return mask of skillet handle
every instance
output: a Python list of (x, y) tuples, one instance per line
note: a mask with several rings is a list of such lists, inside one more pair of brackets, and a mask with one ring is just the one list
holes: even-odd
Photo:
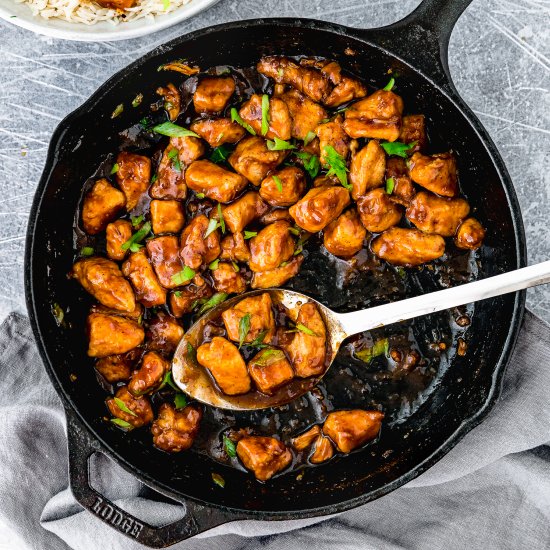
[(388, 52), (397, 56), (432, 80), (437, 86), (449, 92), (456, 92), (450, 74), (448, 64), (448, 47), (452, 31), (457, 20), (473, 0), (423, 0), (417, 8), (406, 17), (389, 26), (361, 31), (362, 35), (374, 41)]
[[(244, 517), (237, 514), (199, 505), (187, 500), (179, 502), (185, 505), (186, 511), (185, 517), (173, 523), (160, 527), (154, 527), (140, 520), (122, 509), (97, 491), (90, 485), (89, 460), (92, 455), (97, 452), (108, 454), (76, 417), (72, 409), (66, 408), (67, 422), (69, 467), (69, 483), (74, 498), (87, 510), (114, 529), (144, 545), (154, 548), (164, 548), (219, 525)], [(166, 494), (170, 498), (174, 499), (174, 495)]]

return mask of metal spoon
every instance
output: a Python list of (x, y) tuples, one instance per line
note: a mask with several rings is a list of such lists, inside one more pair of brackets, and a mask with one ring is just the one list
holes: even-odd
[[(251, 410), (279, 406), (301, 396), (312, 389), (324, 375), (332, 363), (343, 341), (348, 337), (358, 333), (424, 315), (543, 284), (550, 283), (550, 260), (535, 265), (459, 286), (351, 313), (336, 313), (325, 306), (301, 293), (282, 289), (257, 290), (237, 296), (215, 307), (204, 315), (192, 326), (179, 343), (172, 362), (172, 374), (174, 381), (182, 391), (201, 402), (220, 408), (238, 410)], [(281, 304), (291, 311), (308, 301), (316, 303), (327, 327), (327, 352), (326, 369), (320, 376), (304, 379), (296, 378), (271, 396), (255, 391), (239, 396), (227, 396), (217, 389), (210, 375), (196, 360), (195, 351), (200, 344), (204, 326), (210, 321), (219, 317), (224, 310), (230, 308), (246, 297), (261, 294), (268, 291), (274, 304)]]

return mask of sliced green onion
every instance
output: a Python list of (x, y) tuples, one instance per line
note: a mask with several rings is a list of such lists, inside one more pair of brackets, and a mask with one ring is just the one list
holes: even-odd
[(195, 271), (191, 268), (187, 266), (184, 266), (184, 269), (177, 273), (171, 276), (171, 280), (174, 284), (179, 285), (183, 285), (192, 280), (195, 275)]
[(85, 257), (90, 256), (92, 256), (94, 253), (94, 248), (90, 247), (83, 247), (80, 252), (80, 255)]
[(266, 135), (269, 129), (269, 97), (267, 94), (263, 94), (262, 97), (262, 103), (261, 101), (262, 109), (261, 134), (264, 136)]
[(238, 112), (236, 108), (232, 107), (230, 112), (231, 114), (231, 121), (236, 122), (248, 131), (251, 135), (256, 135), (256, 133), (252, 127), (242, 119)]
[(122, 103), (118, 105), (117, 106), (111, 115), (111, 119), (113, 119), (117, 117), (122, 113), (124, 109), (124, 105)]
[(295, 146), (288, 142), (280, 139), (275, 136), (273, 141), (267, 139), (267, 146), (268, 150), (274, 151), (287, 150), (291, 150), (296, 148)]
[(120, 409), (124, 412), (132, 416), (137, 417), (136, 413), (130, 409), (128, 407), (121, 398), (114, 397), (114, 401), (118, 407)]
[(387, 91), (391, 91), (395, 84), (395, 78), (393, 77), (391, 77), (389, 81), (385, 87), (383, 87), (383, 90)]
[(156, 133), (171, 137), (183, 137), (190, 136), (199, 138), (199, 136), (194, 132), (171, 122), (168, 121), (161, 124), (155, 126), (151, 129)]
[(211, 218), (208, 225), (206, 230), (204, 236), (205, 239), (216, 230), (218, 226), (218, 222), (215, 218)]
[(240, 319), (238, 331), (239, 335), (239, 349), (241, 348), (247, 335), (250, 329), (250, 324), (251, 317), (250, 313), (247, 313)]
[(115, 163), (112, 168), (110, 172), (110, 175), (116, 174), (118, 172), (119, 168), (119, 167), (118, 163)]
[(277, 176), (272, 176), (272, 177), (276, 185), (279, 192), (280, 193), (284, 192), (283, 191), (283, 185), (281, 179)]
[(391, 177), (386, 180), (386, 187), (385, 187), (387, 195), (388, 194), (392, 194), (395, 186), (395, 182), (394, 178)]
[(234, 458), (237, 456), (236, 449), (236, 445), (231, 439), (224, 435), (223, 438), (223, 442), (224, 448), (226, 453), (229, 457)]

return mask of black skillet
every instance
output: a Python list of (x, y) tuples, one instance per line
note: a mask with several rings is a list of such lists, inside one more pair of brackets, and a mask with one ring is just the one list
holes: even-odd
[[(524, 292), (479, 303), (470, 328), (469, 352), (464, 358), (452, 353), (449, 367), (428, 401), (408, 421), (385, 430), (378, 444), (328, 465), (310, 469), (300, 481), (295, 474), (283, 475), (264, 485), (240, 471), (221, 465), (193, 452), (174, 457), (157, 451), (150, 444), (125, 436), (104, 421), (104, 393), (97, 383), (85, 351), (84, 327), (85, 305), (65, 279), (73, 260), (73, 219), (84, 180), (94, 173), (99, 161), (118, 148), (117, 133), (143, 116), (127, 110), (113, 122), (111, 114), (118, 103), (129, 104), (138, 91), (153, 90), (166, 81), (166, 74), (156, 72), (159, 65), (183, 57), (204, 68), (217, 65), (252, 66), (262, 54), (313, 55), (336, 59), (343, 67), (367, 79), (382, 78), (390, 67), (399, 73), (399, 91), (406, 103), (426, 115), (428, 128), (442, 128), (443, 141), (431, 135), (432, 146), (446, 150), (450, 147), (457, 152), (462, 189), (487, 229), (488, 237), (478, 256), (480, 278), (525, 266), (525, 242), (521, 215), (514, 190), (502, 160), (489, 136), (455, 90), (448, 70), (447, 49), (453, 25), (471, 0), (425, 0), (409, 17), (385, 28), (360, 30), (314, 20), (272, 19), (229, 23), (197, 31), (163, 45), (115, 75), (82, 106), (63, 120), (55, 132), (31, 213), (27, 238), (25, 276), (27, 306), (38, 347), (51, 379), (67, 410), (70, 483), (75, 498), (86, 508), (119, 531), (151, 547), (164, 547), (224, 523), (238, 519), (279, 520), (303, 518), (341, 512), (371, 501), (410, 481), (435, 463), (487, 414), (499, 395), (502, 376), (514, 346), (524, 310)], [(181, 520), (160, 528), (149, 526), (121, 510), (89, 485), (88, 458), (96, 451), (105, 453), (151, 488), (186, 505), (188, 514)], [(59, 328), (50, 309), (56, 302), (66, 311), (67, 324)], [(225, 491), (212, 483), (211, 472), (220, 472), (227, 482)]]

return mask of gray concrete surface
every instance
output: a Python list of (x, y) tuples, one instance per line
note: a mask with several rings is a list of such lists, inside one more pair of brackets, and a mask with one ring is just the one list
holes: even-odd
[[(25, 229), (34, 191), (42, 170), (50, 137), (59, 120), (79, 105), (109, 76), (157, 45), (183, 33), (216, 23), (266, 16), (308, 17), (332, 21), (356, 27), (374, 27), (392, 22), (404, 16), (418, 4), (418, 0), (261, 0), (222, 0), (219, 4), (185, 23), (145, 38), (113, 43), (79, 43), (43, 38), (4, 22), (0, 26), (0, 321), (12, 310), (24, 311), (23, 264)], [(474, 0), (457, 25), (452, 37), (449, 54), (452, 75), (460, 93), (481, 119), (499, 148), (512, 177), (521, 203), (527, 235), (530, 263), (550, 258), (550, 0)], [(550, 286), (529, 291), (528, 306), (538, 314), (550, 322)]]

